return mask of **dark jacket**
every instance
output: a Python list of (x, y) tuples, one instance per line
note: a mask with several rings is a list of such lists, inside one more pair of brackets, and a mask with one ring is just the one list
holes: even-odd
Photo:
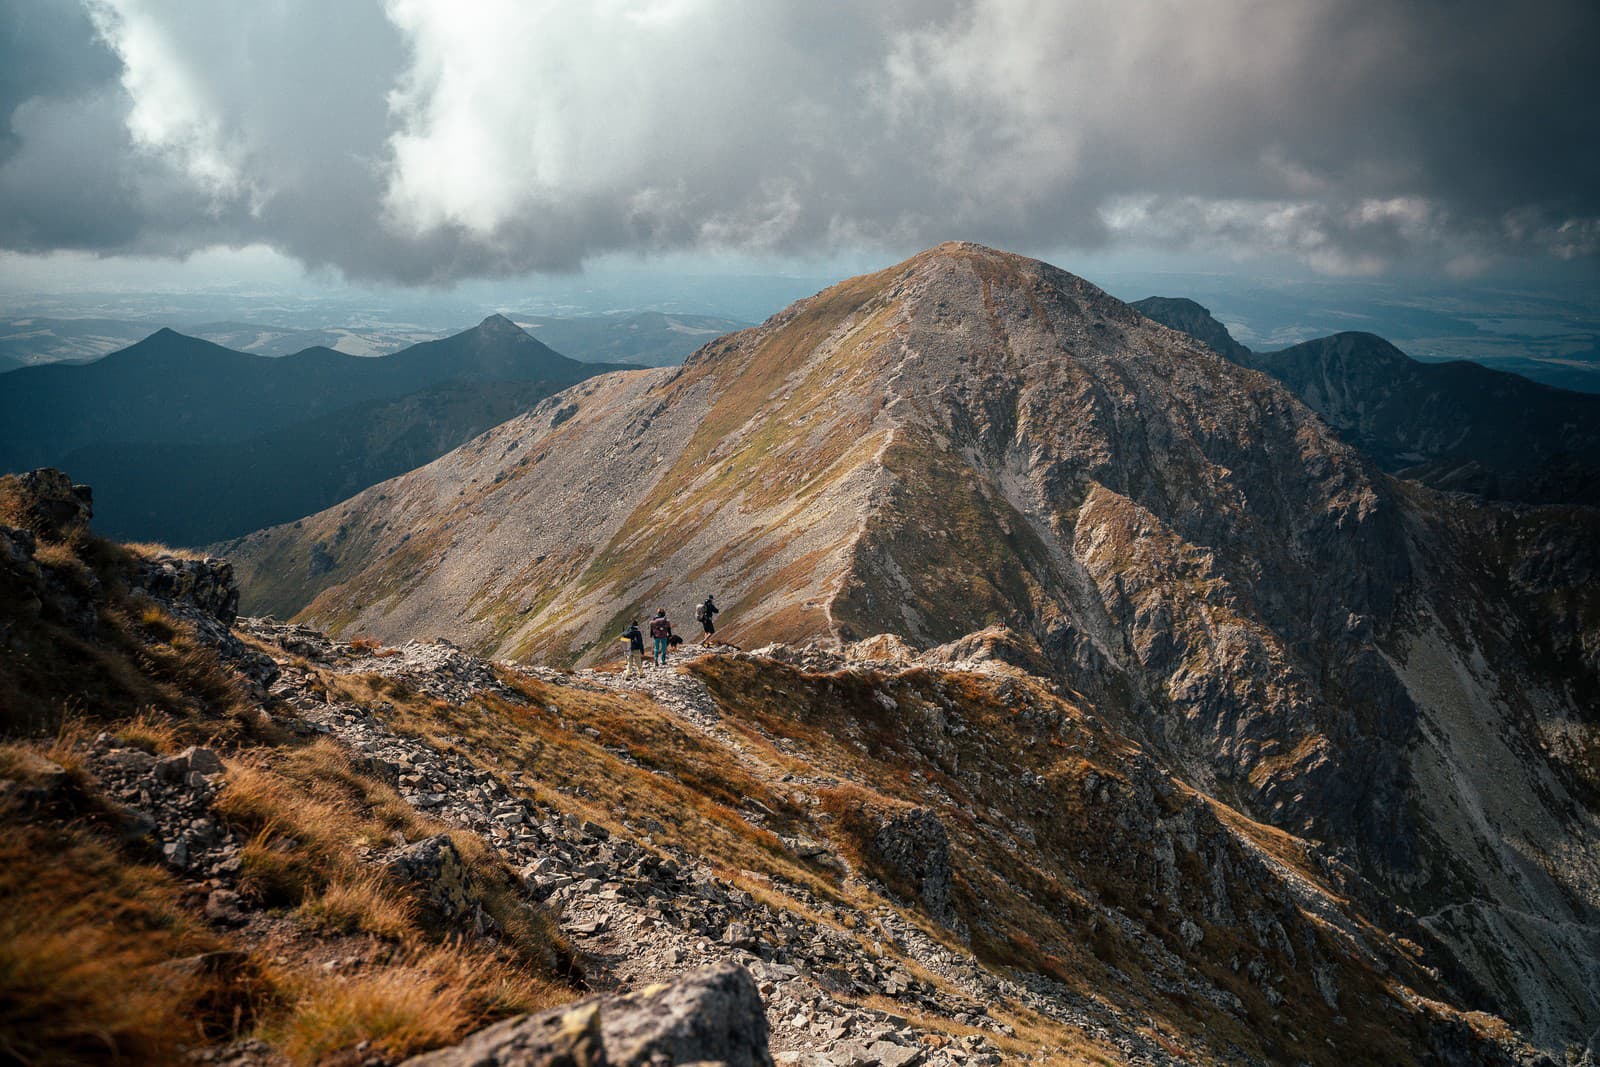
[(643, 633), (636, 624), (632, 624), (620, 635), (629, 641), (629, 651), (644, 652), (644, 642)]

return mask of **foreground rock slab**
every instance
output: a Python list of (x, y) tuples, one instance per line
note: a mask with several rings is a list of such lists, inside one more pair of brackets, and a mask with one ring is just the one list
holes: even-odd
[(686, 975), (672, 984), (649, 987), (633, 994), (597, 998), (537, 1015), (518, 1017), (484, 1029), (460, 1045), (407, 1060), (405, 1067), (650, 1067), (661, 1065), (712, 1063), (735, 1067), (771, 1067), (766, 1016), (754, 979), (742, 966), (723, 964)]

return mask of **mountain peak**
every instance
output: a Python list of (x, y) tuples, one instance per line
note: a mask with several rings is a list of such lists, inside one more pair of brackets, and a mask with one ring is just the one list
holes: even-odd
[(1237, 342), (1223, 324), (1213, 317), (1209, 309), (1189, 298), (1153, 296), (1134, 302), (1130, 305), (1146, 317), (1167, 327), (1190, 336), (1233, 362), (1250, 365), (1251, 350)]
[(522, 329), (504, 315), (500, 313), (493, 313), (482, 320), (475, 329), (482, 331), (498, 333), (525, 333)]

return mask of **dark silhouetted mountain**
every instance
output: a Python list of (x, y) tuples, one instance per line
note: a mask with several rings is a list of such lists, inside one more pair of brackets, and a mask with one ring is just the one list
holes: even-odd
[(492, 316), (471, 330), (380, 358), (361, 358), (318, 347), (278, 359), (248, 355), (166, 330), (92, 364), (30, 367), (11, 372), (0, 396), (0, 470), (50, 465), (91, 472), (101, 489), (100, 516), (103, 528), (121, 537), (197, 543), (288, 519), (430, 460), (549, 394), (612, 367), (567, 359), (500, 316)]
[(1188, 299), (1152, 297), (1131, 304), (1147, 317), (1193, 338), (1234, 362), (1262, 370), (1283, 382), (1351, 442), (1374, 458), (1387, 471), (1442, 489), (1531, 504), (1560, 503), (1600, 505), (1600, 396), (1561, 389), (1468, 361), (1427, 363), (1415, 360), (1382, 338), (1369, 333), (1344, 332), (1271, 353), (1255, 353), (1237, 342), (1202, 306)]
[(1392, 472), (1437, 487), (1519, 502), (1600, 505), (1600, 396), (1562, 390), (1471, 362), (1421, 363), (1378, 336), (1348, 331), (1276, 352), (1252, 355), (1250, 363), (1283, 382), (1342, 434)]
[(1249, 366), (1251, 351), (1233, 338), (1225, 326), (1213, 317), (1208, 309), (1191, 299), (1154, 296), (1133, 302), (1129, 305), (1152, 320), (1194, 338), (1226, 358)]
[(450, 382), (395, 399), (359, 404), (242, 441), (200, 445), (168, 444), (93, 444), (69, 454), (65, 466), (101, 488), (95, 494), (100, 526), (117, 537), (190, 545), (208, 543), (306, 514), (383, 480), (425, 464), (489, 428), (524, 411), (553, 392), (548, 382), (503, 381), (490, 383)]

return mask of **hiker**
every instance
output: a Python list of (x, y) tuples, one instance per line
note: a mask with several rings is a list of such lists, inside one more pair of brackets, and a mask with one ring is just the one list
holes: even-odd
[(697, 607), (696, 618), (703, 628), (703, 633), (700, 643), (705, 645), (715, 633), (714, 617), (720, 610), (714, 603), (713, 595), (708, 594), (704, 601)]
[(625, 677), (636, 677), (642, 675), (642, 660), (644, 649), (643, 633), (640, 629), (638, 620), (634, 619), (618, 639), (628, 642), (627, 660), (625, 671)]
[(672, 626), (668, 619), (664, 608), (660, 608), (649, 624), (649, 631), (653, 641), (654, 666), (663, 668), (666, 664), (670, 641), (673, 635)]

